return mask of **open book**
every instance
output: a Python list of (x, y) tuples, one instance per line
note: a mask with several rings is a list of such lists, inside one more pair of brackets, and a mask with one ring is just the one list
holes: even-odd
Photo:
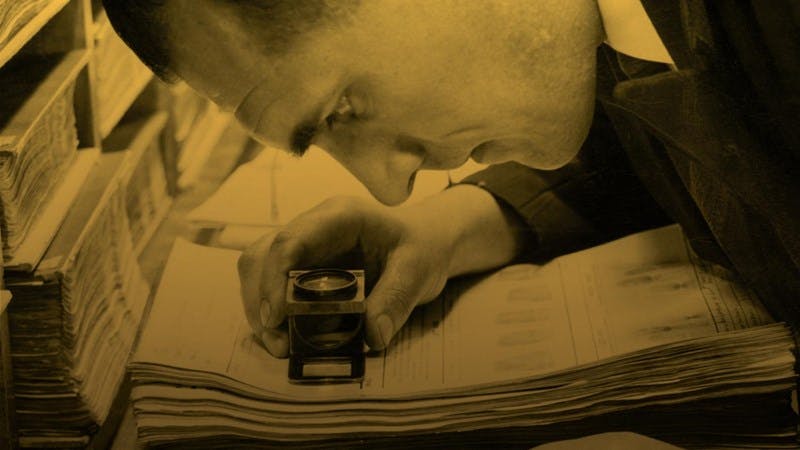
[(235, 252), (176, 242), (130, 370), (135, 383), (133, 398), (140, 440), (151, 445), (183, 443), (203, 446), (298, 445), (320, 448), (369, 444), (403, 447), (413, 445), (452, 447), (494, 442), (504, 448), (614, 429), (632, 429), (686, 446), (749, 445), (760, 448), (789, 446), (795, 442), (794, 418), (788, 400), (794, 385), (793, 340), (788, 329), (774, 322), (755, 298), (720, 269), (698, 261), (689, 250), (678, 227), (668, 227), (632, 236), (592, 249), (559, 258), (543, 266), (524, 265), (510, 266), (487, 276), (451, 282), (440, 299), (417, 309), (387, 351), (369, 356), (363, 383), (315, 386), (289, 384), (287, 361), (273, 358), (254, 339), (240, 304)]

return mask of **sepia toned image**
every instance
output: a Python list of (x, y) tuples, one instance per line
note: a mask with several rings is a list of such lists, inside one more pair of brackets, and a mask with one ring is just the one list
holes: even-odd
[(800, 1), (722, 0), (0, 0), (0, 449), (407, 449), (798, 449), (797, 343), (800, 307)]

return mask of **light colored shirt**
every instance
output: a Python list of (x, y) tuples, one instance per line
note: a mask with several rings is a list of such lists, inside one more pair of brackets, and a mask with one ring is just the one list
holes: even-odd
[(605, 42), (617, 51), (636, 58), (674, 65), (673, 61), (646, 12), (640, 0), (597, 0), (605, 32)]

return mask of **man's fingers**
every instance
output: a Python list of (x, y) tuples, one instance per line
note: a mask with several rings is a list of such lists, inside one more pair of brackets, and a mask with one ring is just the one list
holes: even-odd
[(295, 269), (300, 269), (322, 264), (337, 256), (348, 252), (358, 245), (361, 229), (361, 217), (350, 208), (345, 207), (342, 200), (331, 200), (300, 216), (275, 235), (265, 257), (260, 276), (261, 283), (259, 289), (261, 301), (264, 305), (259, 309), (259, 316), (263, 327), (273, 328), (282, 323), (285, 317), (285, 296), (288, 271)]
[(261, 340), (265, 347), (272, 356), (279, 358), (283, 358), (288, 356), (289, 348), (287, 332), (280, 328), (276, 329), (265, 329), (260, 336)]
[(260, 275), (263, 271), (263, 267), (265, 256), (273, 240), (274, 233), (268, 233), (243, 251), (238, 260), (238, 269), (241, 285), (241, 295), (246, 316), (251, 327), (259, 335), (264, 329), (263, 323), (261, 319), (261, 312)]
[(382, 266), (379, 271), (374, 267), (365, 267), (373, 273), (381, 273), (367, 300), (366, 340), (371, 349), (385, 349), (394, 335), (403, 325), (417, 304), (438, 293), (436, 286), (444, 284), (443, 272), (429, 270), (430, 264), (424, 264), (437, 258), (423, 253), (431, 249), (399, 244), (398, 237), (403, 231), (393, 226), (390, 217), (371, 211), (352, 199), (338, 199), (327, 202), (312, 210), (301, 215), (272, 236), (262, 239), (245, 252), (240, 260), (240, 275), (242, 279), (242, 292), (248, 319), (271, 354), (284, 357), (288, 349), (286, 335), (275, 331), (285, 320), (285, 300), (288, 272), (293, 269), (307, 269), (329, 265), (344, 255), (363, 247), (365, 254), (352, 256), (362, 256), (362, 262)]
[(428, 290), (426, 285), (429, 278), (425, 276), (416, 259), (410, 251), (403, 249), (398, 249), (396, 253), (389, 258), (380, 278), (367, 299), (367, 317), (366, 340), (370, 348), (374, 350), (381, 350), (386, 348), (397, 331), (402, 327), (417, 304), (423, 300), (423, 296)]

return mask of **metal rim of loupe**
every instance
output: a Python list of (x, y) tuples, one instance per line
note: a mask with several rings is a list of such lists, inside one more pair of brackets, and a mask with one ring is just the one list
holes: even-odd
[(297, 324), (295, 315), (288, 318), (292, 322), (292, 326), (295, 331), (294, 335), (299, 338), (307, 345), (317, 350), (323, 351), (332, 350), (343, 346), (352, 341), (358, 334), (361, 329), (364, 325), (364, 319), (363, 315), (358, 315), (358, 321), (355, 327), (346, 334), (345, 337), (335, 342), (327, 344), (322, 344), (314, 342), (308, 338), (305, 334), (301, 332)]
[[(352, 273), (346, 270), (338, 269), (314, 269), (299, 275), (293, 279), (295, 292), (299, 297), (309, 299), (322, 299), (328, 297), (335, 298), (347, 294), (355, 294), (357, 287), (357, 277)], [(318, 289), (308, 288), (302, 283), (324, 276), (332, 276), (342, 280), (346, 280), (346, 284), (335, 288), (325, 289)]]

